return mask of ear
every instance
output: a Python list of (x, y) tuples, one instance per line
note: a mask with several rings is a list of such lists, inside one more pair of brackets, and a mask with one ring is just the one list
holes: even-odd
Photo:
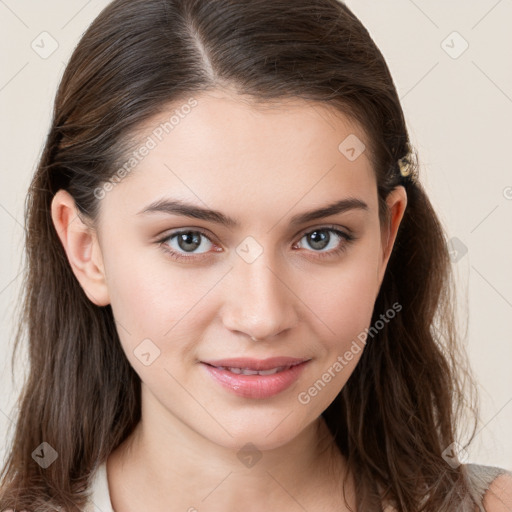
[(102, 256), (96, 231), (82, 220), (82, 216), (78, 210), (72, 196), (65, 189), (61, 189), (55, 194), (51, 204), (51, 214), (54, 225), (62, 244), (73, 272), (90, 301), (99, 306), (104, 306), (110, 303)]
[(400, 185), (391, 191), (386, 199), (386, 201), (389, 211), (389, 222), (381, 226), (381, 240), (382, 252), (378, 268), (378, 276), (379, 290), (382, 283), (387, 266), (396, 238), (399, 226), (402, 220), (407, 204), (407, 195), (404, 187)]

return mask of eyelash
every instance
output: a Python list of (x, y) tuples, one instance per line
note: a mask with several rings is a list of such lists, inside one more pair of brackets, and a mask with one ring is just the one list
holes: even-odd
[[(321, 259), (341, 255), (356, 238), (354, 235), (350, 235), (338, 229), (334, 226), (323, 226), (303, 232), (300, 236), (299, 241), (305, 236), (316, 231), (328, 231), (335, 234), (344, 240), (338, 247), (329, 251), (316, 251), (312, 250), (311, 252), (317, 253), (317, 257)], [(180, 253), (169, 248), (165, 242), (178, 235), (188, 233), (198, 233), (206, 238), (213, 243), (205, 232), (198, 228), (192, 229), (181, 230), (169, 233), (155, 242), (159, 245), (166, 254), (172, 259), (178, 261), (192, 261), (204, 257), (203, 254), (197, 255), (191, 254), (188, 256), (184, 256)]]

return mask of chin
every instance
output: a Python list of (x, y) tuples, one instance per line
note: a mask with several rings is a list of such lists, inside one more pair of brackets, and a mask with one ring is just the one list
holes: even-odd
[(226, 448), (236, 451), (240, 450), (248, 445), (252, 445), (261, 451), (271, 450), (279, 448), (289, 443), (299, 436), (304, 429), (306, 425), (301, 428), (295, 418), (292, 421), (293, 413), (287, 418), (287, 412), (278, 418), (273, 417), (272, 422), (265, 418), (260, 421), (255, 418), (248, 421), (243, 421), (224, 423), (225, 429), (229, 432), (230, 436), (223, 430), (217, 436), (211, 437), (211, 430), (206, 436), (213, 442)]

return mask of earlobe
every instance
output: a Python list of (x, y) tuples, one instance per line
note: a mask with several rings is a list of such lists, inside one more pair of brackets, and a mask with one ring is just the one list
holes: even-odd
[(110, 303), (102, 256), (96, 231), (82, 220), (73, 198), (66, 190), (62, 189), (55, 194), (51, 204), (51, 212), (52, 220), (72, 270), (89, 300), (99, 306), (104, 306)]

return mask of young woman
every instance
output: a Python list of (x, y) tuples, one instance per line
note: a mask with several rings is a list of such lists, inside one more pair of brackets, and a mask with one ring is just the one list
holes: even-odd
[(27, 201), (27, 271), (23, 319), (16, 342), (27, 332), (31, 372), (22, 394), (13, 445), (2, 474), (0, 510), (199, 511), (270, 510), (297, 511), (512, 511), (511, 480), (505, 469), (463, 463), (464, 445), (458, 428), (474, 409), (464, 390), (470, 374), (455, 331), (450, 263), (444, 232), (418, 178), (418, 167), (394, 85), (386, 63), (365, 28), (343, 3), (333, 0), (115, 0), (96, 19), (75, 49), (58, 90), (52, 125)]

